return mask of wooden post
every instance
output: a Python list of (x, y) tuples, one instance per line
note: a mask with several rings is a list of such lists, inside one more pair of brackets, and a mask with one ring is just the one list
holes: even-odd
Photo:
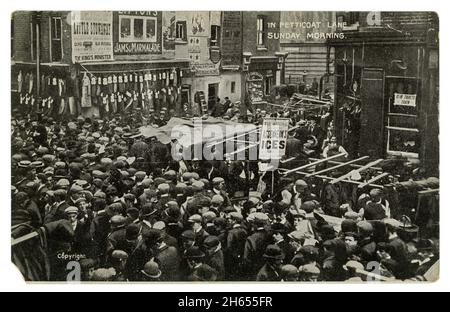
[[(334, 178), (323, 175), (318, 175), (314, 176), (325, 180), (330, 180), (328, 181), (334, 180)], [(360, 185), (363, 183), (361, 182), (349, 180), (344, 180), (341, 182), (343, 182), (356, 185)], [(384, 187), (383, 185), (371, 184), (368, 185), (374, 188), (378, 188), (383, 189)], [(297, 174), (307, 175), (310, 173), (300, 171), (296, 171)], [(287, 169), (279, 169), (277, 170), (283, 171), (287, 171)]]
[[(341, 162), (332, 160), (328, 163), (335, 165), (339, 165), (343, 163)], [(360, 168), (364, 166), (365, 165), (351, 164), (350, 165), (351, 167), (356, 168)], [(382, 168), (374, 166), (373, 166), (370, 168), (380, 171), (382, 171)], [(319, 158), (308, 158), (313, 161), (320, 160)]]
[(344, 180), (351, 176), (354, 173), (358, 173), (368, 169), (378, 164), (383, 161), (383, 159), (379, 159), (366, 165), (356, 170), (350, 172), (340, 177), (335, 179), (330, 182), (331, 184), (335, 184)]
[(343, 167), (350, 165), (350, 164), (358, 162), (366, 159), (370, 157), (369, 156), (365, 156), (354, 160), (348, 161), (348, 162), (337, 165), (323, 170), (309, 174), (306, 177), (316, 176), (317, 175)]
[(383, 173), (379, 175), (377, 175), (377, 176), (362, 184), (357, 187), (360, 189), (361, 189), (368, 185), (381, 179), (389, 175), (389, 173)]
[(38, 236), (39, 234), (36, 232), (32, 232), (16, 239), (13, 239), (11, 243), (11, 246), (14, 246), (23, 242), (29, 240)]
[(304, 165), (300, 167), (290, 170), (284, 173), (286, 175), (287, 175), (294, 172), (299, 171), (303, 169), (317, 165), (325, 162), (329, 160), (334, 159), (345, 156), (347, 154), (343, 153), (341, 153), (330, 157), (313, 162), (309, 164)]

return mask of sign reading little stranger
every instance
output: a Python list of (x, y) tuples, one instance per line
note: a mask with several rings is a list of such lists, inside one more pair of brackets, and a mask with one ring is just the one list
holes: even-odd
[(259, 158), (262, 160), (281, 159), (285, 155), (287, 143), (289, 126), (289, 119), (265, 119), (262, 128), (261, 135), (260, 150), (260, 154)]
[(103, 61), (113, 59), (112, 32), (112, 12), (100, 11), (78, 11), (76, 12), (72, 12), (71, 18), (72, 40), (72, 62), (78, 62)]

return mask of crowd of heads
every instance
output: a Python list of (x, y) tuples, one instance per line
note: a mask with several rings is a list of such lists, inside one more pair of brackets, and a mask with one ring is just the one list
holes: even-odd
[[(51, 280), (65, 280), (67, 262), (58, 255), (80, 255), (83, 281), (360, 281), (364, 281), (364, 273), (376, 264), (378, 274), (387, 278), (410, 279), (422, 274), (438, 255), (437, 242), (429, 239), (417, 239), (417, 229), (407, 220), (399, 221), (389, 217), (382, 202), (384, 194), (378, 190), (373, 190), (359, 198), (357, 209), (338, 201), (341, 222), (336, 223), (324, 217), (324, 203), (328, 197), (316, 192), (310, 183), (296, 178), (278, 194), (252, 192), (244, 192), (248, 180), (223, 162), (174, 162), (170, 156), (170, 148), (153, 138), (144, 139), (136, 128), (138, 121), (123, 117), (105, 120), (80, 118), (70, 121), (15, 116), (12, 125), (12, 226), (27, 224), (33, 229), (45, 228), (49, 232), (48, 253)], [(245, 177), (245, 168), (239, 167)]]

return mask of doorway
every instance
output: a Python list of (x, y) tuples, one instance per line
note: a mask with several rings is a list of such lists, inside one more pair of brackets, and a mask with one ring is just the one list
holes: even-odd
[(217, 83), (213, 84), (209, 84), (208, 87), (208, 108), (210, 111), (213, 110), (217, 103), (217, 99), (219, 90), (219, 84)]

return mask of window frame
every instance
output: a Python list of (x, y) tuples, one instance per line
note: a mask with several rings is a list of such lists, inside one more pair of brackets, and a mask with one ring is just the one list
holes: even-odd
[[(211, 31), (210, 46), (213, 47), (220, 47), (220, 39), (221, 41), (220, 31), (221, 27), (218, 25), (211, 25)], [(215, 34), (215, 38), (213, 38), (213, 33)], [(213, 30), (214, 28), (214, 32)]]
[(258, 15), (257, 18), (256, 37), (256, 41), (257, 47), (262, 48), (266, 48), (267, 46), (267, 28), (266, 23), (267, 25), (267, 16), (262, 15)]
[[(123, 43), (132, 42), (158, 43), (158, 22), (157, 17), (149, 16), (145, 16), (123, 15), (119, 15), (119, 42)], [(122, 22), (125, 18), (130, 20), (130, 31), (129, 29), (130, 36), (125, 38), (123, 37), (121, 32), (122, 26)], [(153, 38), (147, 38), (147, 24), (149, 20), (154, 21), (155, 25), (155, 34)], [(142, 38), (136, 38), (135, 33), (135, 20), (143, 20), (142, 29)]]
[[(64, 54), (63, 55), (63, 50), (62, 29), (62, 17), (58, 16), (51, 16), (50, 19), (50, 51), (51, 61), (54, 62), (62, 62)], [(60, 59), (55, 59), (55, 54), (54, 43), (56, 43), (59, 42), (60, 55)], [(59, 33), (59, 38), (55, 36), (55, 30), (57, 25), (55, 21), (59, 21)], [(58, 35), (58, 32), (56, 30), (56, 35), (57, 35)]]
[[(176, 21), (176, 27), (175, 31), (176, 41), (188, 42), (187, 41), (187, 22), (185, 21)], [(182, 34), (179, 33), (180, 28), (179, 28), (181, 25)]]

